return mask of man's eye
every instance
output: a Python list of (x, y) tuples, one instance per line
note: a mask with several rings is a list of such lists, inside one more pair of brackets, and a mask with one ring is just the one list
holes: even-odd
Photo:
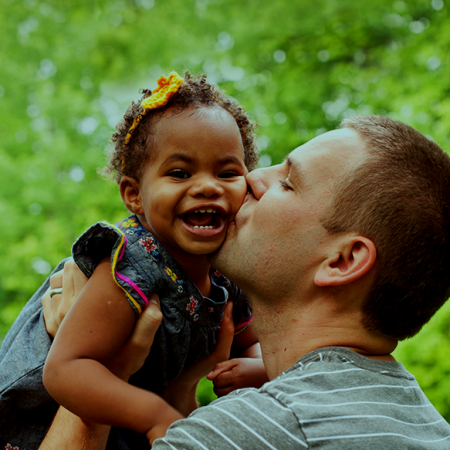
[(224, 172), (220, 174), (219, 173), (219, 178), (230, 178), (238, 176), (238, 174), (234, 172), (230, 171), (226, 172)]
[(179, 169), (175, 169), (171, 171), (170, 171), (168, 175), (173, 177), (176, 178), (183, 179), (190, 178), (191, 175), (187, 172), (183, 170)]
[(288, 190), (293, 190), (289, 185), (288, 186), (285, 180), (280, 180), (280, 183), (283, 189), (287, 191)]

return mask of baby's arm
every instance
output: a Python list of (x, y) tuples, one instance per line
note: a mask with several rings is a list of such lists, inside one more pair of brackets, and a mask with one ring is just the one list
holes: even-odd
[(261, 356), (260, 346), (253, 329), (251, 324), (245, 331), (235, 336), (233, 343), (231, 356), (235, 358), (217, 364), (211, 372), (206, 377), (214, 382), (214, 391), (219, 397), (228, 394), (234, 390), (246, 387), (261, 387), (265, 382), (269, 381)]
[(156, 422), (160, 423), (163, 415), (169, 422), (182, 417), (179, 413), (165, 403), (159, 396), (128, 384), (111, 373), (105, 366), (129, 336), (135, 323), (135, 316), (122, 291), (115, 283), (112, 277), (109, 259), (105, 259), (98, 266), (63, 322), (57, 334), (48, 356), (44, 371), (44, 385), (56, 401), (77, 415), (89, 421), (128, 428), (145, 434)]

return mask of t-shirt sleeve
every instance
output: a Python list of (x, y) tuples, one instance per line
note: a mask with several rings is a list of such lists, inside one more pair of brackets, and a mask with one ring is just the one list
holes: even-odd
[(103, 259), (109, 256), (111, 257), (111, 267), (114, 280), (118, 286), (122, 289), (127, 299), (137, 316), (140, 314), (148, 303), (148, 298), (153, 288), (149, 282), (137, 268), (133, 261), (133, 256), (128, 250), (128, 240), (124, 233), (118, 228), (105, 222), (99, 222), (91, 227), (79, 237), (73, 246), (72, 251), (73, 259), (82, 272), (89, 278), (97, 266)]
[(262, 393), (252, 389), (244, 389), (231, 394), (193, 412), (188, 418), (175, 422), (168, 430), (164, 438), (154, 441), (152, 449), (157, 450), (170, 449), (197, 450), (201, 448), (220, 450), (235, 448), (240, 449), (268, 449), (291, 450), (302, 448), (308, 448), (305, 438), (299, 426), (298, 421), (292, 411), (281, 404), (267, 393)]

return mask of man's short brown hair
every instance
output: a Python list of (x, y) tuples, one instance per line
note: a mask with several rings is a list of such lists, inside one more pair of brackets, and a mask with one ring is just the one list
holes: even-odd
[(324, 227), (331, 232), (355, 231), (371, 239), (377, 247), (376, 276), (363, 309), (365, 327), (373, 332), (400, 339), (414, 336), (443, 304), (450, 295), (450, 157), (435, 143), (410, 126), (384, 116), (360, 116), (344, 120), (340, 127), (355, 130), (365, 143), (368, 156), (358, 167), (349, 169), (337, 183), (331, 209), (323, 220)]

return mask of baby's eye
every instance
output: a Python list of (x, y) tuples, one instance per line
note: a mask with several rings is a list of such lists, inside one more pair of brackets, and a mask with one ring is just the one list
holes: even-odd
[(219, 178), (230, 178), (238, 176), (239, 175), (235, 172), (231, 171), (227, 171), (220, 174), (219, 173)]
[(191, 175), (187, 172), (181, 169), (174, 169), (167, 174), (175, 178), (184, 179), (190, 178)]
[(286, 182), (285, 180), (280, 180), (280, 183), (283, 189), (287, 191), (289, 190), (293, 190)]

